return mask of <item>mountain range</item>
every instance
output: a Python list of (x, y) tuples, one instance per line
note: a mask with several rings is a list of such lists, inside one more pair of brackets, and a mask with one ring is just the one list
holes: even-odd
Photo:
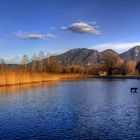
[(48, 59), (53, 58), (55, 58), (60, 64), (61, 65), (66, 65), (64, 66), (71, 65), (90, 65), (94, 64), (99, 63), (104, 55), (110, 53), (117, 56), (120, 60), (124, 60), (128, 61), (129, 60), (137, 62), (140, 61), (140, 46), (136, 46), (134, 47), (129, 50), (125, 52), (120, 54), (111, 49), (107, 49), (107, 50), (101, 52), (93, 49), (82, 48), (78, 48), (70, 50), (62, 54), (54, 56), (52, 56)]

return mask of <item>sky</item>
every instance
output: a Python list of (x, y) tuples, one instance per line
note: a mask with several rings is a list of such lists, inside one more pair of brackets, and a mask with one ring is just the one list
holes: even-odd
[(113, 49), (118, 52), (121, 53), (136, 45), (140, 45), (140, 4), (140, 0), (0, 0), (0, 57), (4, 58), (8, 63), (13, 63), (18, 62), (23, 54), (27, 54), (31, 57), (34, 53), (38, 54), (41, 49), (46, 53), (54, 54), (58, 54), (66, 51), (70, 49), (79, 48), (86, 48), (95, 49), (101, 51), (108, 49)]

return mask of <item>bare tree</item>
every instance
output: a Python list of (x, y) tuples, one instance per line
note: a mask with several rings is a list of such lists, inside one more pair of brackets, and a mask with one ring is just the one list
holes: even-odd
[(136, 73), (136, 68), (135, 70), (136, 64), (136, 62), (134, 61), (130, 61), (130, 60), (126, 62), (126, 66), (128, 73), (128, 74), (133, 75), (137, 74)]
[(3, 58), (0, 58), (0, 69), (2, 73), (3, 71), (5, 66), (5, 62)]
[(118, 56), (112, 53), (108, 53), (104, 55), (102, 59), (102, 63), (104, 66), (104, 68), (108, 70), (110, 68), (112, 68), (116, 66), (117, 64), (118, 66), (118, 60), (119, 62)]
[(50, 53), (48, 51), (47, 56), (47, 64), (49, 64)]
[(37, 71), (37, 57), (35, 52), (32, 57), (32, 71)]
[(104, 54), (102, 58), (101, 62), (103, 69), (107, 71), (108, 75), (111, 76), (114, 68), (119, 64), (119, 57), (117, 55), (110, 52), (105, 54)]
[(29, 62), (29, 57), (27, 55), (23, 55), (22, 60), (22, 64), (24, 65), (24, 69), (27, 70), (27, 65)]
[(59, 65), (56, 59), (52, 57), (50, 58), (49, 59), (49, 65), (48, 63), (47, 68), (48, 72), (55, 73), (57, 73), (59, 70)]
[(44, 66), (45, 64), (44, 63), (45, 55), (43, 51), (41, 50), (39, 54), (39, 63), (40, 71), (43, 71), (44, 70)]

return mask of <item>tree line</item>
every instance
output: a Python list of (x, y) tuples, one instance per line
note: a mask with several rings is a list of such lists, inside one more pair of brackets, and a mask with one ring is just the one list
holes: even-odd
[(29, 55), (23, 55), (21, 61), (21, 63), (11, 68), (10, 66), (6, 65), (5, 61), (1, 57), (0, 62), (0, 72), (4, 72), (6, 70), (13, 69), (18, 70), (22, 70), (32, 72), (37, 72), (56, 73), (61, 73), (59, 74), (68, 73), (76, 73), (76, 74), (80, 73), (84, 74), (101, 75), (135, 75), (140, 74), (140, 62), (136, 63), (135, 61), (125, 61), (120, 59), (117, 55), (110, 53), (108, 53), (103, 56), (102, 57), (99, 63), (92, 64), (83, 66), (76, 65), (64, 66), (60, 64), (58, 60), (53, 57), (49, 56), (49, 54), (47, 54), (47, 57), (43, 51), (40, 51), (38, 56), (34, 53), (30, 60)]

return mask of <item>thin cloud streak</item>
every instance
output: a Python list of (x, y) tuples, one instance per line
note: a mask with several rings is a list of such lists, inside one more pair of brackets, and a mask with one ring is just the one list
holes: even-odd
[(45, 39), (55, 38), (55, 36), (51, 34), (36, 34), (34, 33), (28, 34), (21, 31), (19, 31), (15, 33), (16, 36), (23, 39), (32, 40)]
[(107, 49), (111, 49), (119, 53), (122, 53), (128, 50), (137, 45), (140, 45), (140, 42), (130, 42), (126, 43), (107, 43), (95, 45), (89, 48), (95, 49), (101, 51), (103, 51)]

